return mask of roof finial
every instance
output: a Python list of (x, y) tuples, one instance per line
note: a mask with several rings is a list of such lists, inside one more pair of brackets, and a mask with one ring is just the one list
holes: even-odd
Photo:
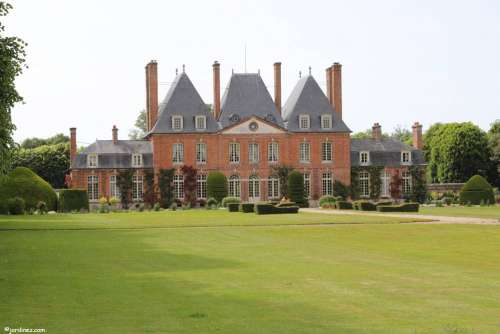
[(176, 68), (175, 70), (175, 74), (177, 77), (178, 73), (178, 68)]
[(311, 75), (311, 66), (308, 67), (309, 71), (309, 75)]
[(182, 67), (182, 72), (185, 73), (185, 64), (183, 64)]
[(302, 71), (299, 71), (299, 79), (300, 79), (302, 75)]

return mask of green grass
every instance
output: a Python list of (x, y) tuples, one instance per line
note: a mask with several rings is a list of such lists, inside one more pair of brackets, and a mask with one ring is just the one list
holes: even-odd
[[(398, 220), (379, 217), (339, 216), (316, 214), (262, 216), (191, 210), (187, 212), (170, 212), (125, 214), (4, 217), (0, 217), (0, 327), (44, 328), (50, 333), (395, 333), (421, 334), (428, 333), (495, 333), (500, 327), (500, 251), (500, 228), (496, 226), (472, 225), (429, 225), (395, 224)], [(214, 228), (191, 228), (207, 224)], [(319, 225), (335, 221), (343, 224)]]
[(420, 214), (432, 215), (443, 216), (466, 217), (472, 217), (500, 219), (500, 205), (496, 205), (494, 206), (473, 206), (469, 207), (465, 206), (453, 207), (455, 206), (435, 207), (420, 207)]

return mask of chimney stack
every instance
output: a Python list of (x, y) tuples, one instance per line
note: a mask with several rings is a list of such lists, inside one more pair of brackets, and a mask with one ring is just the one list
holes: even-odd
[(329, 66), (326, 70), (326, 94), (330, 103), (332, 106), (333, 108), (332, 93), (332, 68), (330, 67)]
[(413, 147), (420, 150), (423, 149), (422, 127), (422, 126), (419, 122), (415, 122), (412, 127), (413, 133)]
[(76, 129), (77, 128), (74, 127), (70, 128), (70, 165), (73, 165), (75, 157), (76, 157), (77, 151), (76, 131)]
[(382, 138), (382, 134), (381, 125), (378, 123), (374, 123), (374, 124), (372, 128), (372, 139), (380, 141)]
[(146, 67), (146, 102), (147, 124), (148, 132), (152, 129), (156, 122), (158, 115), (158, 82), (157, 63), (155, 60), (151, 60)]
[(113, 124), (112, 133), (112, 138), (113, 144), (117, 144), (118, 142), (118, 129), (115, 124), (114, 126)]
[(216, 60), (213, 64), (213, 91), (214, 101), (213, 106), (214, 116), (216, 120), (218, 119), (221, 111), (220, 90), (220, 65)]
[(280, 115), (281, 113), (281, 62), (278, 62), (274, 63), (274, 84), (275, 82), (274, 89), (275, 105), (277, 110)]
[(332, 67), (332, 83), (331, 81), (332, 86), (331, 91), (332, 89), (332, 98), (333, 104), (335, 111), (339, 117), (339, 119), (342, 119), (342, 88), (341, 69), (342, 65), (336, 61)]

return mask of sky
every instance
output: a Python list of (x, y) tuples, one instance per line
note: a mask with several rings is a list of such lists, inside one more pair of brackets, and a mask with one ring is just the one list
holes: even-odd
[(29, 137), (47, 137), (62, 132), (68, 135), (70, 127), (77, 127), (78, 145), (86, 145), (97, 139), (110, 139), (113, 124), (120, 129), (119, 137), (125, 140), (139, 112), (145, 108), (145, 66), (152, 58), (158, 62), (160, 103), (165, 96), (178, 68), (185, 64), (186, 72), (206, 103), (212, 103), (212, 65), (215, 60), (221, 62), (221, 84), (224, 89), (232, 72), (245, 72), (245, 45), (247, 72), (260, 72), (269, 90), (273, 96), (273, 62), (282, 61), (282, 93), (284, 102), (299, 78), (299, 72), (308, 73), (308, 66), (321, 87), (325, 89), (325, 69), (334, 62), (342, 63), (343, 119), (353, 131), (363, 131), (379, 121), (384, 131), (390, 132), (398, 125), (409, 128), (417, 120), (426, 128), (437, 122), (458, 122), (471, 121), (486, 130), (493, 121), (500, 118), (500, 1), (436, 1), (357, 1), (353, 0), (339, 1), (257, 1), (190, 1), (46, 1), (10, 0), (14, 8), (3, 21), (7, 27), (6, 34), (20, 37), (27, 42), (27, 68), (17, 82), (17, 88), (26, 101), (13, 109), (13, 119), (17, 127), (14, 137), (17, 142)]

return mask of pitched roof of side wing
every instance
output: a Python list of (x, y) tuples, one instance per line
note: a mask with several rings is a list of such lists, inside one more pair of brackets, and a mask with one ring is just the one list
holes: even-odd
[(399, 166), (403, 165), (401, 162), (401, 152), (408, 151), (411, 153), (411, 161), (410, 165), (422, 165), (426, 164), (424, 155), (422, 150), (417, 149), (402, 142), (396, 139), (388, 138), (384, 138), (380, 140), (372, 139), (357, 139), (353, 138), (351, 141), (351, 166), (360, 166), (359, 153), (363, 151), (369, 152), (369, 165), (378, 166)]

